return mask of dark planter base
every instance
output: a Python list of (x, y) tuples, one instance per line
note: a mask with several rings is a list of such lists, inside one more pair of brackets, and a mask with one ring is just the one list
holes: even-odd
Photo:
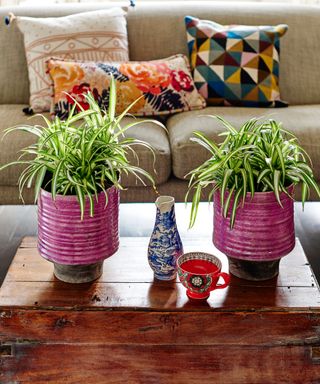
[(229, 264), (229, 269), (230, 273), (240, 278), (248, 280), (257, 281), (261, 281), (271, 279), (279, 274), (279, 264), (281, 259), (270, 261), (257, 261), (245, 260), (233, 258), (228, 256)]
[(64, 282), (71, 283), (85, 283), (93, 281), (100, 277), (102, 273), (103, 269), (103, 261), (94, 264), (82, 265), (66, 265), (62, 264), (54, 263), (54, 275), (60, 280)]

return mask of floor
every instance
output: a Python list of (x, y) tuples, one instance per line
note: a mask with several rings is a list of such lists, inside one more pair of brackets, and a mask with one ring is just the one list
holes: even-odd
[[(36, 206), (0, 206), (0, 286), (22, 237), (30, 235), (35, 236), (37, 232), (37, 210)], [(305, 205), (304, 213), (302, 209), (301, 203), (295, 203), (295, 217), (296, 235), (300, 240), (306, 254), (318, 281), (320, 282), (320, 202), (310, 202)], [(120, 236), (150, 236), (153, 227), (155, 215), (155, 208), (154, 204), (145, 203), (147, 204), (121, 204), (120, 209)], [(188, 221), (190, 213), (190, 203), (187, 207), (182, 203), (176, 203), (176, 214), (179, 231), (181, 235), (195, 238), (204, 235), (208, 236), (209, 242), (212, 235), (212, 204), (205, 203), (201, 203), (196, 224), (192, 229), (188, 230)]]

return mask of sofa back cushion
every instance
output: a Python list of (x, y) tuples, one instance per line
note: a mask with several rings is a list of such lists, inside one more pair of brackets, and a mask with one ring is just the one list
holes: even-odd
[[(138, 61), (158, 59), (179, 53), (187, 54), (187, 44), (185, 32), (184, 16), (191, 14), (198, 18), (211, 20), (221, 24), (274, 25), (283, 23), (288, 24), (289, 30), (282, 40), (281, 45), (281, 60), (280, 89), (282, 98), (292, 104), (313, 104), (320, 103), (320, 78), (319, 74), (320, 48), (320, 22), (320, 7), (307, 5), (303, 6), (289, 4), (259, 3), (198, 2), (188, 3), (160, 2), (138, 3), (134, 10), (130, 10), (127, 16), (130, 59)], [(0, 103), (28, 103), (28, 76), (22, 36), (14, 25), (10, 29), (1, 22), (0, 29), (0, 48), (3, 53), (0, 58), (0, 82), (1, 86)], [(11, 12), (20, 15), (39, 17), (51, 17), (110, 7), (110, 5), (92, 5), (84, 4), (62, 5), (51, 7), (0, 7), (0, 18)]]

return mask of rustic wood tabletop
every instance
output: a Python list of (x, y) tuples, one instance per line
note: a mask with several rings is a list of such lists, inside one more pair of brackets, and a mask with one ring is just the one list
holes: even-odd
[[(119, 251), (104, 262), (104, 273), (96, 282), (76, 285), (61, 282), (54, 277), (52, 264), (41, 258), (36, 248), (36, 238), (29, 237), (24, 239), (12, 263), (0, 292), (0, 383), (132, 383), (198, 383), (201, 377), (212, 383), (234, 383), (238, 384), (259, 383), (271, 384), (276, 382), (295, 384), (320, 382), (320, 293), (299, 241), (292, 253), (281, 260), (279, 277), (263, 282), (251, 282), (232, 277), (229, 288), (212, 292), (208, 301), (188, 300), (184, 288), (178, 280), (170, 282), (155, 281), (147, 260), (148, 237), (122, 237)], [(227, 270), (227, 259), (214, 249), (210, 237), (199, 237), (183, 241), (185, 251), (200, 250), (217, 254), (223, 261), (223, 269)]]

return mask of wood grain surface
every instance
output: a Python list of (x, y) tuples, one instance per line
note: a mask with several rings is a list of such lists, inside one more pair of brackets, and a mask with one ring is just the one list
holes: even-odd
[(81, 346), (60, 344), (50, 345), (36, 345), (28, 343), (16, 345), (15, 352), (20, 364), (15, 364), (14, 359), (7, 359), (6, 368), (0, 375), (1, 383), (39, 383), (93, 384), (97, 383), (132, 384), (136, 383), (145, 384), (186, 384), (212, 383), (223, 384), (235, 383), (240, 384), (269, 384), (288, 383), (292, 384), (319, 383), (319, 366), (311, 364), (310, 347), (307, 352), (304, 347), (294, 346), (286, 349), (281, 346), (269, 347), (239, 347), (235, 346), (226, 348), (213, 346), (155, 346), (133, 345), (124, 346), (94, 345)]
[[(153, 273), (148, 264), (147, 253), (148, 238), (121, 238), (121, 246), (118, 252), (104, 262), (104, 271), (102, 276), (94, 283), (75, 285), (61, 282), (53, 276), (53, 265), (40, 257), (36, 248), (36, 238), (25, 238), (16, 254), (0, 292), (0, 306), (13, 306), (39, 308), (44, 307), (74, 308), (97, 308), (106, 307), (118, 310), (132, 308), (154, 310), (168, 309), (177, 310), (185, 309), (198, 311), (213, 310), (220, 308), (233, 310), (259, 308), (305, 308), (318, 306), (320, 302), (319, 291), (301, 246), (298, 240), (293, 252), (281, 260), (279, 276), (271, 280), (260, 282), (250, 282), (232, 276), (230, 285), (227, 289), (214, 291), (207, 302), (199, 302), (187, 299), (184, 288), (178, 280), (173, 282), (163, 282), (153, 279)], [(228, 267), (226, 257), (213, 247), (210, 239), (206, 238), (184, 242), (185, 252), (196, 250), (204, 250), (218, 255), (223, 260), (223, 270), (227, 271)]]
[[(155, 281), (147, 260), (147, 238), (121, 238), (121, 250), (104, 262), (104, 274), (94, 283), (77, 285), (60, 282), (53, 275), (53, 266), (38, 255), (35, 238), (25, 238), (14, 259), (0, 292), (0, 384), (33, 383), (152, 383), (196, 383), (203, 382), (227, 384), (320, 383), (320, 293), (299, 242), (293, 252), (281, 260), (279, 277), (269, 281), (251, 282), (232, 277), (230, 286), (226, 289), (214, 291), (207, 301), (189, 300), (180, 281), (166, 282)], [(216, 254), (222, 259), (224, 271), (228, 270), (227, 259), (214, 248), (209, 237), (184, 242), (185, 251), (200, 250)]]

